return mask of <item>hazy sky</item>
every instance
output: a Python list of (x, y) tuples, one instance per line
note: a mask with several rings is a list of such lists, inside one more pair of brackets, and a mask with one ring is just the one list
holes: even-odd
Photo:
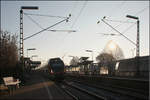
[[(134, 57), (133, 56), (132, 52), (136, 46), (121, 36), (105, 36), (97, 33), (104, 33), (108, 34), (112, 33), (114, 34), (118, 34), (107, 25), (103, 22), (101, 20), (104, 16), (110, 21), (106, 21), (118, 30), (129, 38), (136, 43), (136, 35), (137, 31), (136, 20), (127, 18), (126, 16), (127, 14), (139, 17), (140, 23), (140, 56), (149, 55), (149, 1), (90, 1), (31, 1), (1, 1), (1, 29), (6, 30), (10, 32), (19, 34), (19, 21), (20, 23), (19, 11), (21, 6), (38, 6), (40, 10), (24, 10), (25, 13), (35, 14), (39, 14), (55, 16), (62, 16), (66, 17), (70, 14), (72, 15), (68, 23), (64, 22), (59, 24), (50, 29), (59, 30), (75, 30), (78, 32), (67, 33), (69, 32), (57, 32), (45, 31), (35, 36), (24, 41), (24, 55), (27, 56), (27, 48), (36, 48), (37, 50), (29, 52), (29, 56), (38, 55), (38, 57), (33, 60), (46, 60), (50, 58), (57, 57), (63, 57), (65, 63), (69, 63), (72, 57), (68, 57), (69, 55), (81, 57), (82, 56), (87, 56), (91, 58), (91, 52), (85, 52), (85, 50), (94, 50), (94, 59), (98, 54), (99, 51), (101, 53), (108, 41), (113, 40), (122, 50), (126, 58)], [(50, 17), (36, 16), (30, 15), (31, 18), (44, 28), (52, 25), (62, 20), (62, 18)], [(24, 14), (24, 38), (33, 34), (41, 30), (38, 26), (34, 23)], [(122, 23), (121, 21), (135, 22), (133, 23)], [(100, 20), (99, 24), (96, 22)]]

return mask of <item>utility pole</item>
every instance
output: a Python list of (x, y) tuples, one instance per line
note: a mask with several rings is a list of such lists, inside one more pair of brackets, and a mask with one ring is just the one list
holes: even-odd
[(139, 41), (140, 43), (139, 32), (139, 18), (134, 16), (129, 15), (125, 16), (129, 18), (136, 19), (137, 21), (137, 34), (136, 47), (136, 57), (139, 57), (140, 55), (140, 46)]
[[(24, 62), (24, 59), (23, 61), (24, 56), (23, 51), (24, 53), (23, 48), (23, 10), (21, 8), (20, 13), (20, 59), (22, 66)], [(24, 66), (23, 65), (23, 67), (24, 67)]]
[(140, 55), (140, 43), (139, 30), (139, 20), (137, 20), (137, 47), (135, 48), (137, 48), (136, 52), (136, 56), (139, 57)]
[(138, 77), (140, 74), (140, 65), (139, 67), (140, 63), (139, 61), (140, 51), (140, 47), (139, 40), (140, 42), (139, 33), (139, 18), (134, 16), (129, 15), (125, 16), (129, 18), (136, 19), (137, 21), (137, 34), (136, 47), (136, 55), (135, 59), (136, 63), (135, 62), (137, 70), (136, 76)]
[[(2, 41), (1, 40), (2, 40), (1, 36), (2, 32), (0, 29), (0, 57), (2, 56)], [(1, 60), (2, 59), (0, 59), (0, 60)]]
[(39, 8), (37, 7), (33, 6), (35, 7), (31, 6), (22, 6), (20, 10), (20, 59), (22, 67), (24, 68), (24, 44), (23, 31), (23, 9), (26, 10), (36, 10)]

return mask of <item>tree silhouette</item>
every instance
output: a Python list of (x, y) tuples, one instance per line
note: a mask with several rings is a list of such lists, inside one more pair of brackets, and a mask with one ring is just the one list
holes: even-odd
[(114, 61), (116, 61), (116, 60), (113, 56), (112, 54), (104, 53), (104, 52), (100, 54), (96, 57), (97, 62), (98, 60), (99, 67), (106, 67), (108, 70), (108, 74), (111, 75), (113, 74), (114, 68)]
[(70, 62), (70, 65), (77, 66), (79, 62), (79, 58), (77, 57), (73, 57)]
[(1, 29), (0, 34), (0, 68), (1, 72), (3, 72), (7, 70), (5, 69), (10, 69), (15, 68), (18, 61), (18, 51), (16, 43), (17, 43), (17, 36), (13, 35), (11, 35), (13, 34), (7, 31), (2, 31)]

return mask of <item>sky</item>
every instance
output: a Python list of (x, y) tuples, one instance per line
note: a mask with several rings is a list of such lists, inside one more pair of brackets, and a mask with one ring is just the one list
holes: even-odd
[[(136, 19), (127, 18), (126, 15), (138, 16), (140, 23), (140, 56), (145, 56), (149, 55), (149, 1), (1, 1), (1, 29), (5, 31), (6, 30), (10, 32), (19, 36), (20, 20), (20, 10), (21, 6), (37, 6), (40, 8), (37, 10), (24, 10), (23, 9), (24, 13), (33, 14), (49, 15), (51, 17), (30, 15), (23, 15), (24, 38), (42, 30), (38, 25), (33, 22), (37, 22), (42, 28), (46, 28), (59, 22), (65, 19), (58, 17), (52, 17), (53, 16), (57, 16), (68, 17), (70, 13), (71, 15), (68, 22), (65, 21), (49, 29), (52, 30), (74, 30), (77, 32), (67, 32), (59, 31), (55, 32), (49, 31), (45, 31), (39, 34), (24, 41), (24, 56), (27, 56), (27, 50), (27, 49), (32, 48), (36, 48), (36, 50), (28, 52), (28, 56), (39, 55), (32, 60), (40, 60), (44, 62), (51, 58), (58, 57), (62, 58), (67, 65), (72, 58), (68, 56), (75, 56), (80, 57), (84, 56), (91, 57), (88, 59), (92, 59), (90, 51), (89, 53), (84, 50), (93, 50), (93, 55), (94, 61), (98, 54), (102, 52), (107, 43), (112, 40), (121, 48), (124, 54), (125, 58), (135, 57), (135, 45), (133, 44), (122, 36), (117, 35), (115, 36), (106, 35), (102, 35), (102, 33), (109, 34), (113, 33), (114, 34), (119, 34), (111, 28), (102, 21), (100, 20), (106, 15), (106, 22), (108, 23), (131, 40), (136, 43), (137, 28)], [(98, 20), (101, 23), (97, 24)]]

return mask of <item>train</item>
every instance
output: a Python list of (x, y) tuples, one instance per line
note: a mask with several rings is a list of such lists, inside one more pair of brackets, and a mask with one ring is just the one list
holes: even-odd
[(49, 59), (47, 66), (48, 70), (48, 72), (51, 78), (57, 81), (59, 80), (61, 80), (59, 81), (64, 80), (65, 66), (63, 61), (59, 58), (53, 58)]

